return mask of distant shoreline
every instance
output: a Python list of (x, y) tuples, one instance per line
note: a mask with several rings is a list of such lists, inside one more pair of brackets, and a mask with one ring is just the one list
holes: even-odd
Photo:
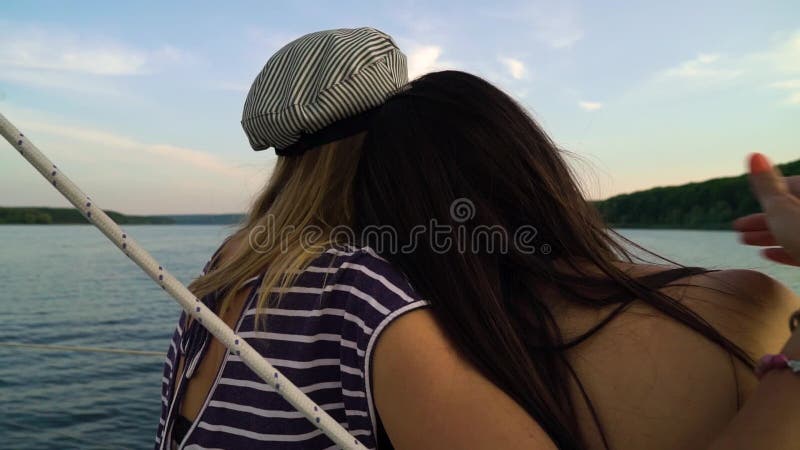
[[(191, 226), (216, 226), (235, 225), (235, 223), (125, 223), (124, 225), (131, 226), (131, 225), (140, 226), (182, 226), (186, 225)], [(71, 226), (82, 227), (92, 224), (88, 223), (49, 223), (45, 224), (29, 223), (0, 223), (0, 227), (7, 226), (28, 226), (37, 227), (60, 226)], [(118, 224), (122, 225), (124, 224), (119, 223)]]
[[(593, 203), (605, 221), (615, 228), (661, 229), (722, 230), (731, 230), (733, 221), (737, 218), (762, 211), (751, 191), (747, 174), (737, 176), (717, 178), (676, 186), (656, 187), (642, 191), (619, 195)], [(800, 175), (800, 160), (777, 165), (784, 176)]]
[[(21, 207), (0, 207), (0, 225), (91, 225), (89, 221), (75, 208)], [(140, 216), (123, 214), (115, 211), (104, 211), (117, 223), (122, 225), (234, 225), (239, 223), (244, 219), (245, 214), (189, 214)], [(609, 226), (614, 229), (689, 230), (707, 230), (711, 231), (732, 230), (731, 225), (729, 221), (717, 222), (709, 222), (695, 221), (683, 224), (667, 223), (645, 223), (641, 222), (615, 223), (609, 220)], [(604, 207), (603, 202), (594, 203), (602, 213)]]
[[(732, 229), (732, 221), (739, 217), (761, 211), (760, 206), (750, 191), (747, 174), (737, 176), (717, 178), (675, 186), (656, 187), (641, 191), (617, 195), (603, 200), (589, 201), (612, 229), (713, 230), (719, 231)], [(71, 208), (25, 207), (0, 207), (0, 224), (24, 225), (31, 224), (90, 224), (82, 212)], [(246, 214), (190, 214), (134, 216), (106, 210), (107, 214), (118, 224), (179, 225), (229, 225), (241, 223)], [(800, 160), (777, 165), (784, 176), (800, 175)]]
[[(26, 207), (0, 207), (0, 225), (90, 225), (89, 221), (81, 212), (74, 208)], [(144, 216), (123, 214), (112, 210), (103, 210), (107, 215), (118, 224), (165, 225), (224, 225), (237, 224), (244, 218), (244, 214), (188, 214), (166, 215), (150, 215)]]
[[(735, 231), (730, 227), (706, 228), (683, 228), (651, 226), (624, 226), (620, 227), (611, 225), (609, 228), (616, 230), (631, 230), (654, 231), (706, 231), (710, 232), (725, 231)], [(124, 224), (128, 226), (134, 225), (135, 226), (225, 226), (237, 224), (233, 223), (165, 223), (161, 224), (153, 223), (142, 223)], [(19, 223), (0, 223), (0, 229), (4, 226), (21, 226), (44, 227), (57, 225), (58, 226), (83, 226), (91, 224), (87, 223), (61, 223), (41, 224)]]

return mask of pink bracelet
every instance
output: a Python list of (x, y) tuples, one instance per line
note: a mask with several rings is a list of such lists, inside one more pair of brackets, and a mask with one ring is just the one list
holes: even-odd
[(774, 369), (790, 368), (795, 373), (800, 373), (800, 360), (790, 360), (785, 354), (767, 354), (761, 357), (755, 368), (755, 373), (758, 379), (760, 379), (768, 372)]

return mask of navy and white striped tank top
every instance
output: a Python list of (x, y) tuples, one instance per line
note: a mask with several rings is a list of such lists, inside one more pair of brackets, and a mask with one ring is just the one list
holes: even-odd
[[(284, 295), (278, 308), (269, 308), (266, 329), (254, 330), (256, 290), (263, 275), (249, 279), (250, 294), (234, 331), (246, 340), (317, 404), (335, 419), (367, 448), (375, 448), (387, 440), (375, 412), (371, 390), (370, 363), (377, 338), (389, 323), (404, 313), (428, 305), (414, 291), (405, 277), (368, 247), (330, 249), (314, 260)], [(227, 353), (198, 416), (178, 446), (182, 449), (249, 449), (253, 448), (294, 450), (335, 449), (334, 443), (248, 368), (237, 356)], [(187, 382), (178, 382), (176, 372), (181, 353), (186, 354), (186, 377), (190, 377), (212, 338), (203, 328), (194, 323), (183, 331), (186, 314), (182, 313), (167, 354), (162, 379), (162, 411), (157, 432), (155, 449), (169, 450), (172, 446), (172, 433), (183, 392), (172, 402), (176, 386), (182, 391)], [(216, 298), (208, 296), (200, 300), (213, 308)]]

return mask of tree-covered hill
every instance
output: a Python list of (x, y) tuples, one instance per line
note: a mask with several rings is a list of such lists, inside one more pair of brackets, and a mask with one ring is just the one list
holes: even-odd
[[(26, 207), (0, 207), (0, 224), (88, 224), (88, 220), (77, 210), (72, 208)], [(125, 215), (114, 211), (104, 210), (113, 220), (119, 224), (171, 224), (175, 221), (169, 217), (161, 216), (139, 216)]]
[[(719, 178), (677, 186), (659, 187), (633, 193), (618, 195), (602, 201), (594, 202), (607, 222), (616, 228), (680, 228), (703, 229), (730, 229), (732, 220), (740, 216), (760, 211), (760, 207), (751, 192), (746, 175), (732, 177)], [(778, 165), (784, 175), (800, 175), (800, 160), (789, 163)]]
[[(759, 211), (760, 207), (751, 192), (746, 175), (741, 176), (718, 178), (678, 186), (660, 187), (616, 196), (594, 203), (607, 222), (615, 228), (668, 228), (691, 229), (729, 229), (734, 218)], [(87, 220), (77, 210), (69, 208), (26, 207), (0, 207), (0, 224), (88, 224)], [(133, 216), (112, 211), (105, 212), (119, 224), (211, 224), (220, 225), (238, 223), (244, 216), (240, 214), (218, 214)], [(778, 166), (785, 175), (800, 175), (800, 160)]]
[[(78, 211), (73, 208), (26, 207), (0, 207), (0, 224), (89, 224), (88, 220)], [(239, 223), (245, 215), (242, 214), (202, 214), (180, 215), (155, 215), (143, 216), (127, 215), (114, 211), (104, 210), (117, 224), (148, 224), (207, 225), (225, 225)]]

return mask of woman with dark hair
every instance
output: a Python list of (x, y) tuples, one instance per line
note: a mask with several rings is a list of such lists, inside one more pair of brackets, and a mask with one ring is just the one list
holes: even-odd
[[(799, 407), (800, 380), (788, 370), (770, 370), (759, 384), (753, 369), (756, 356), (781, 350), (790, 357), (800, 357), (800, 336), (785, 329), (785, 320), (800, 303), (791, 291), (770, 277), (748, 270), (710, 270), (671, 263), (649, 264), (631, 254), (632, 243), (609, 229), (582, 194), (560, 151), (518, 103), (482, 78), (459, 71), (433, 72), (407, 83), (404, 58), (386, 34), (370, 28), (312, 33), (289, 44), (270, 59), (249, 93), (242, 123), (255, 150), (274, 147), (279, 156), (273, 175), (238, 229), (223, 244), (190, 289), (366, 447), (409, 449), (555, 449), (797, 448)], [(333, 443), (268, 386), (184, 313), (174, 335), (164, 374), (162, 418), (156, 448), (330, 448)], [(762, 245), (775, 244), (761, 215), (742, 227)]]
[[(798, 298), (784, 286), (759, 272), (740, 270), (715, 271), (692, 267), (638, 264), (624, 244), (633, 244), (607, 227), (590, 203), (584, 199), (558, 148), (515, 101), (483, 79), (460, 71), (430, 73), (411, 82), (409, 89), (388, 99), (365, 138), (355, 190), (358, 226), (391, 225), (401, 239), (412, 235), (418, 242), (400, 242), (398, 247), (412, 245), (415, 251), (385, 251), (387, 258), (409, 277), (416, 291), (431, 302), (431, 312), (421, 311), (398, 322), (385, 347), (376, 351), (375, 383), (387, 377), (388, 389), (375, 388), (377, 407), (392, 437), (393, 426), (409, 433), (409, 443), (419, 441), (403, 405), (419, 414), (424, 404), (410, 394), (424, 392), (423, 388), (405, 385), (409, 392), (392, 390), (404, 361), (396, 356), (409, 349), (408, 359), (420, 359), (414, 328), (428, 326), (442, 333), (461, 357), (526, 411), (560, 448), (701, 448), (717, 436), (755, 387), (751, 358), (779, 349), (789, 336), (784, 321), (798, 305)], [(453, 229), (466, 228), (465, 236), (475, 236), (481, 228), (500, 226), (511, 237), (520, 227), (533, 225), (537, 232), (532, 252), (509, 244), (507, 252), (488, 251), (483, 247), (442, 251), (423, 234), (415, 234), (412, 229), (433, 219)], [(471, 208), (469, 220), (453, 215), (452, 204), (466, 198)], [(368, 242), (373, 248), (393, 250), (391, 242)], [(430, 418), (431, 433), (447, 423)], [(425, 352), (431, 363), (442, 357), (433, 350)], [(467, 436), (453, 425), (451, 431)]]

